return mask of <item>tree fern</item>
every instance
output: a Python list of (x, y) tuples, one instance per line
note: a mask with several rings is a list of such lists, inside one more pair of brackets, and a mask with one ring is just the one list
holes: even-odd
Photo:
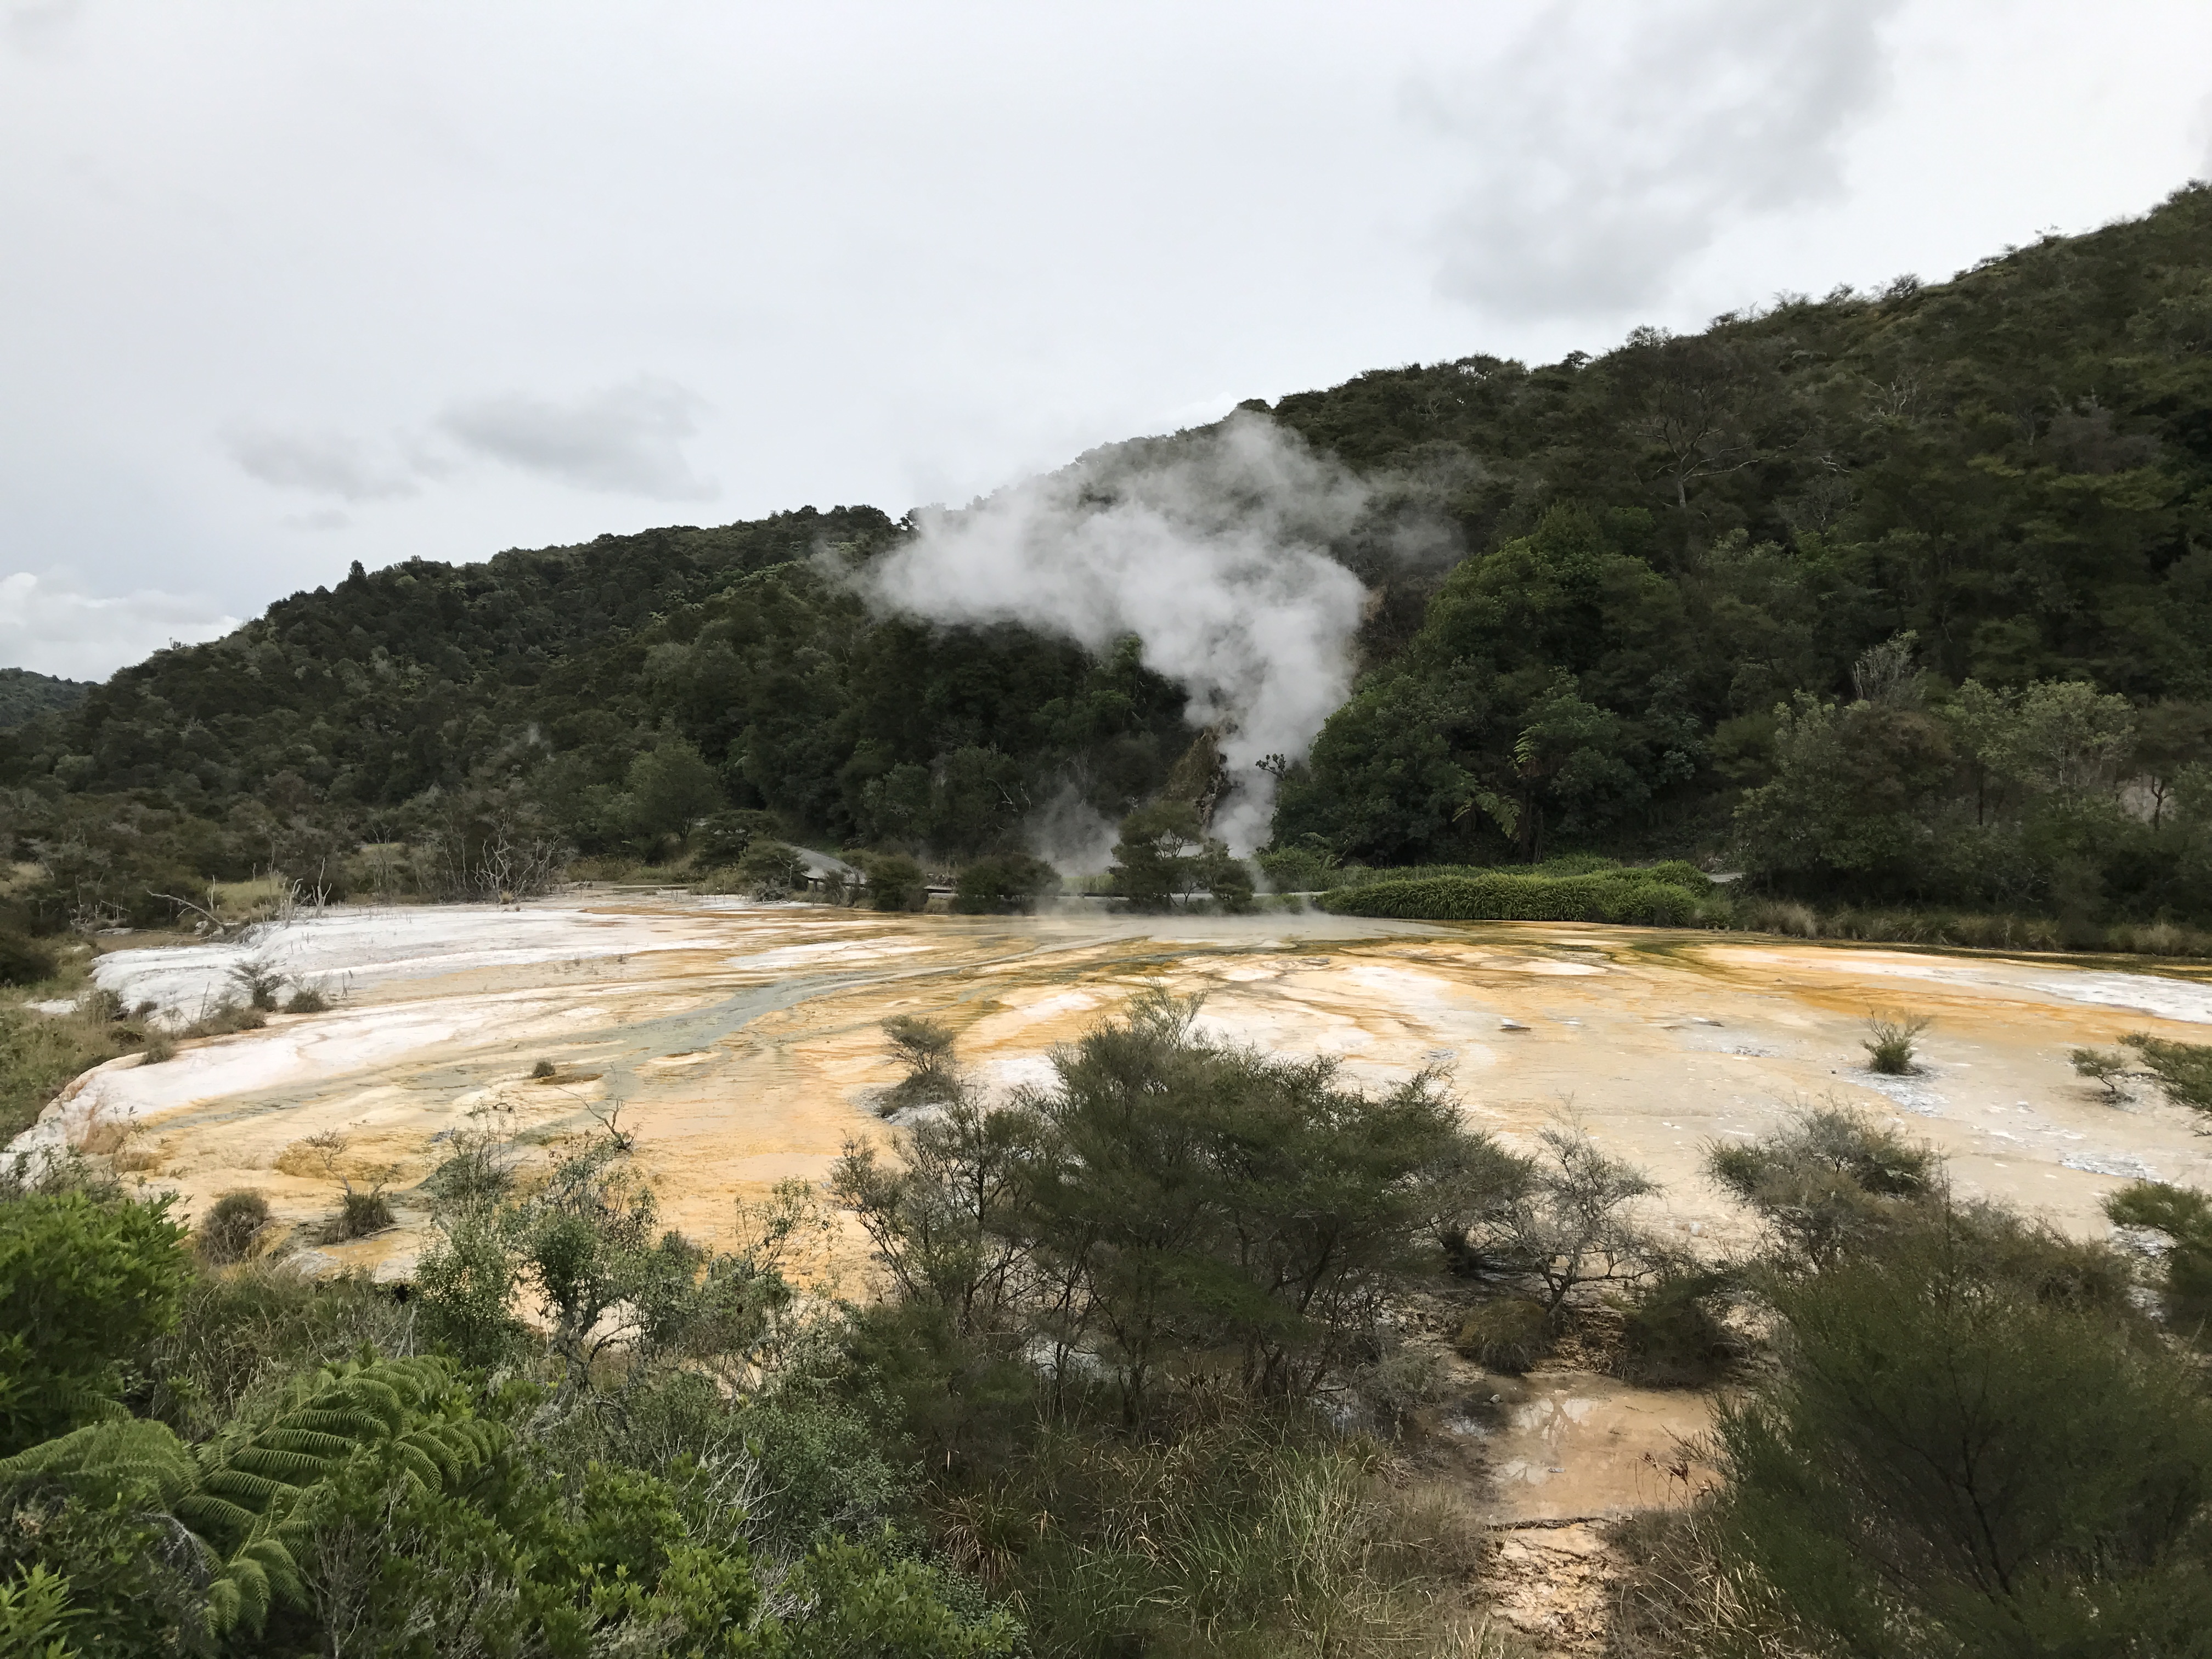
[(352, 1361), (322, 1367), (289, 1386), (271, 1419), (258, 1426), (242, 1423), (204, 1446), (190, 1449), (161, 1423), (132, 1420), (94, 1424), (0, 1462), (0, 1482), (40, 1478), (104, 1502), (130, 1492), (137, 1502), (159, 1501), (185, 1529), (214, 1571), (208, 1593), (211, 1622), (219, 1632), (240, 1625), (258, 1629), (275, 1599), (299, 1601), (304, 1593), (296, 1550), (307, 1541), (319, 1501), (350, 1460), (365, 1450), (384, 1447), (411, 1480), (429, 1490), (451, 1489), (500, 1454), (508, 1442), (504, 1429), (473, 1417), (449, 1361), (421, 1358)]

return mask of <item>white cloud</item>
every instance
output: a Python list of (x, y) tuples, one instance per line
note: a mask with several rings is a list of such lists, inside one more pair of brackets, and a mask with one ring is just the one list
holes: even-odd
[(239, 618), (220, 614), (216, 606), (202, 598), (144, 588), (118, 597), (99, 598), (79, 592), (53, 576), (20, 572), (0, 579), (0, 664), (71, 678), (97, 679), (173, 642), (196, 643), (219, 637), (240, 626)]
[(1550, 6), (1494, 68), (1450, 92), (1431, 79), (1416, 84), (1414, 107), (1473, 150), (1479, 176), (1439, 229), (1444, 289), (1501, 315), (1522, 318), (1613, 315), (1662, 301), (1680, 269), (1733, 222), (1840, 194), (1842, 140), (1882, 100), (1890, 63), (1878, 31), (1899, 0), (1697, 0), (1630, 9), (1570, 3)]
[(708, 407), (700, 396), (672, 381), (642, 374), (628, 382), (599, 390), (565, 404), (519, 392), (459, 402), (449, 406), (438, 422), (442, 430), (466, 448), (482, 456), (579, 488), (665, 501), (706, 499), (718, 493), (714, 482), (695, 476), (681, 446), (698, 430), (698, 416)]

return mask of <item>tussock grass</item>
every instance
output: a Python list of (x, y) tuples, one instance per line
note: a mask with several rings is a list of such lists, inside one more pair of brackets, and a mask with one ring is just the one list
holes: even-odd
[(1343, 1656), (1498, 1653), (1462, 1590), (1482, 1559), (1480, 1532), (1450, 1501), (1397, 1486), (1381, 1449), (1370, 1441), (1337, 1439), (1320, 1425), (1248, 1413), (1222, 1422), (1187, 1424), (1172, 1437), (1135, 1437), (1079, 1425), (1047, 1429), (1027, 1457), (996, 1479), (936, 1499), (939, 1540), (953, 1560), (1020, 1608), (1038, 1654), (1087, 1659), (1136, 1651), (1158, 1655)]

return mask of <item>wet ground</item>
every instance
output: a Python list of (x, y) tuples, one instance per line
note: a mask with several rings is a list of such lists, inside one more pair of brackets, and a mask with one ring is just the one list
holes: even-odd
[[(1470, 1122), (1519, 1139), (1567, 1112), (1663, 1185), (1654, 1218), (1687, 1237), (1739, 1240), (1744, 1223), (1698, 1174), (1708, 1143), (1763, 1133), (1798, 1103), (1831, 1097), (1871, 1109), (1945, 1153), (1960, 1191), (2007, 1198), (2081, 1234), (2102, 1234), (2101, 1196), (2139, 1176), (2212, 1187), (2212, 1150), (2191, 1115), (2145, 1094), (2116, 1105), (2072, 1075), (2066, 1050), (2141, 1030), (2212, 1042), (2212, 980), (2181, 969), (1753, 940), (1741, 936), (1554, 924), (1416, 924), (1315, 916), (1125, 921), (1094, 915), (1018, 919), (902, 916), (670, 896), (612, 902), (332, 911), (232, 945), (113, 951), (99, 963), (100, 983), (186, 1022), (227, 994), (232, 969), (249, 957), (326, 993), (337, 1006), (232, 1036), (191, 1041), (162, 1066), (123, 1060), (86, 1074), (17, 1145), (93, 1144), (196, 1209), (237, 1187), (263, 1191), (281, 1220), (312, 1228), (334, 1211), (338, 1175), (391, 1180), (402, 1225), (380, 1237), (322, 1248), (333, 1260), (404, 1273), (427, 1222), (406, 1192), (436, 1164), (453, 1133), (494, 1117), (528, 1137), (551, 1138), (617, 1108), (674, 1224), (707, 1237), (780, 1177), (820, 1178), (845, 1141), (884, 1134), (870, 1097), (895, 1079), (878, 1029), (893, 1013), (927, 1014), (956, 1028), (967, 1063), (994, 1089), (1049, 1077), (1048, 1055), (1151, 982), (1205, 994), (1212, 1026), (1279, 1053), (1336, 1055), (1352, 1079), (1382, 1085), (1427, 1065), (1449, 1067)], [(1555, 1385), (1536, 1378), (1488, 1447), (1512, 1512), (1532, 1517), (1585, 1514), (1631, 1503), (1702, 1414), (1696, 1402), (1571, 1376)], [(1920, 1076), (1893, 1080), (1868, 1073), (1859, 1042), (1869, 1012), (1898, 1007), (1933, 1015)], [(345, 1138), (334, 1162), (305, 1140), (325, 1130)]]

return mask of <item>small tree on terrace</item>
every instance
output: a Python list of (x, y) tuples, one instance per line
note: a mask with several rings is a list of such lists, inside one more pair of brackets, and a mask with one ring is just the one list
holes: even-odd
[(1547, 1316), (1556, 1322), (1572, 1292), (1583, 1285), (1634, 1282), (1654, 1272), (1661, 1253), (1634, 1217), (1633, 1201), (1657, 1189), (1641, 1170), (1601, 1152), (1582, 1125), (1571, 1120), (1539, 1132), (1537, 1154), (1526, 1164), (1524, 1178), (1495, 1187), (1486, 1206), (1472, 1215), (1464, 1229), (1463, 1260), (1536, 1282)]

